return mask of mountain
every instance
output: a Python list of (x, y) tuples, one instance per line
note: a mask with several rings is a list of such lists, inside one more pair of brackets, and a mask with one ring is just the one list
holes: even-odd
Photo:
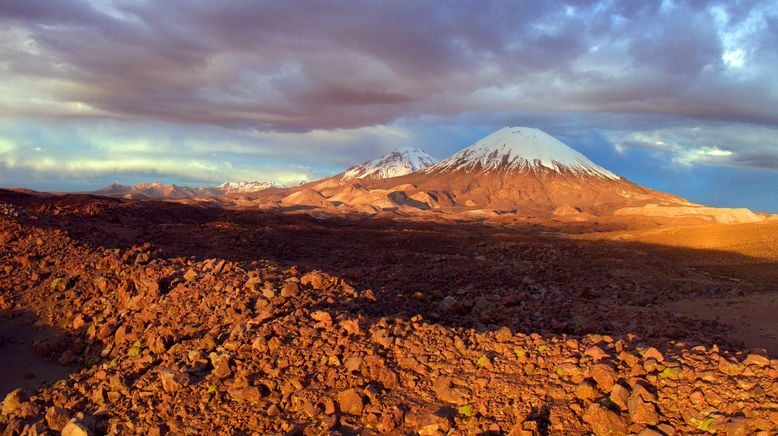
[(207, 196), (219, 196), (228, 194), (258, 192), (275, 186), (272, 182), (262, 181), (255, 181), (251, 182), (241, 181), (239, 182), (226, 182), (220, 185), (211, 187), (198, 187), (180, 186), (173, 184), (164, 184), (159, 182), (147, 183), (139, 183), (135, 185), (123, 185), (114, 183), (94, 192), (99, 195), (118, 196), (137, 198), (172, 199), (178, 199)]
[[(682, 198), (643, 187), (613, 173), (557, 139), (539, 129), (527, 127), (504, 127), (440, 162), (430, 165), (430, 160), (423, 161), (425, 167), (412, 172), (411, 164), (401, 166), (405, 175), (389, 171), (395, 162), (408, 162), (408, 157), (420, 154), (402, 149), (381, 158), (353, 167), (341, 175), (288, 190), (282, 190), (266, 197), (266, 204), (276, 204), (282, 207), (300, 206), (317, 208), (371, 211), (401, 210), (411, 213), (415, 210), (435, 210), (446, 212), (484, 215), (512, 213), (524, 216), (569, 216), (582, 219), (594, 215), (604, 216), (640, 214), (645, 207), (645, 215), (655, 217), (686, 216), (691, 212), (704, 210)], [(305, 195), (295, 193), (305, 189)], [(397, 175), (389, 178), (381, 176)]]
[(527, 171), (535, 173), (552, 171), (561, 174), (568, 174), (578, 176), (588, 176), (618, 180), (618, 176), (594, 163), (584, 156), (557, 139), (538, 129), (526, 127), (505, 127), (491, 134), (441, 162), (426, 169), (427, 172), (454, 170), (462, 170), (468, 172), (485, 172), (494, 171), (517, 172)]
[(217, 186), (217, 188), (223, 190), (225, 194), (236, 193), (246, 193), (262, 191), (263, 190), (277, 186), (270, 181), (245, 181), (231, 182), (229, 181)]
[(372, 179), (382, 179), (406, 175), (426, 168), (436, 163), (436, 159), (421, 149), (409, 147), (401, 147), (386, 155), (350, 168), (340, 175), (339, 180)]
[(563, 215), (586, 213), (598, 215), (609, 214), (623, 207), (637, 207), (652, 203), (662, 205), (678, 204), (689, 205), (684, 199), (637, 185), (596, 164), (579, 152), (539, 129), (527, 127), (505, 127), (487, 136), (435, 165), (396, 181), (416, 186), (417, 191), (442, 193), (451, 198), (454, 206), (502, 210), (516, 210), (519, 214), (532, 215), (556, 214)]

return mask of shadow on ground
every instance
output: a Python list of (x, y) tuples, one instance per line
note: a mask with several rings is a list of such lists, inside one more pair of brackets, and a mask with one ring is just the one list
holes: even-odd
[[(734, 253), (668, 247), (624, 241), (570, 239), (565, 231), (581, 232), (586, 228), (533, 224), (499, 227), (475, 223), (428, 223), (354, 217), (315, 218), (305, 214), (278, 214), (262, 211), (231, 211), (217, 208), (152, 201), (132, 202), (89, 196), (68, 196), (43, 199), (14, 193), (13, 201), (41, 214), (36, 224), (61, 229), (87, 245), (124, 249), (150, 242), (164, 258), (222, 259), (241, 262), (269, 259), (283, 265), (297, 265), (306, 270), (321, 270), (343, 278), (358, 289), (373, 289), (378, 301), (335, 302), (330, 309), (357, 311), (375, 319), (422, 314), (428, 322), (493, 331), (505, 325), (518, 332), (548, 335), (597, 333), (618, 336), (636, 334), (640, 340), (666, 347), (669, 340), (743, 346), (732, 339), (730, 327), (714, 319), (693, 319), (667, 307), (669, 303), (701, 297), (742, 297), (769, 291), (773, 277), (778, 279), (778, 265)], [(761, 270), (760, 281), (748, 281), (748, 270)], [(715, 266), (697, 260), (716, 258)], [(745, 277), (737, 278), (737, 271), (744, 271)]]
[(69, 342), (70, 333), (64, 330), (38, 323), (35, 315), (28, 311), (0, 311), (0, 369), (0, 398), (4, 398), (8, 393), (17, 388), (22, 388), (28, 393), (34, 392), (40, 387), (47, 384), (53, 383), (66, 377), (78, 368), (71, 366), (66, 366), (46, 356), (50, 353), (61, 353)]

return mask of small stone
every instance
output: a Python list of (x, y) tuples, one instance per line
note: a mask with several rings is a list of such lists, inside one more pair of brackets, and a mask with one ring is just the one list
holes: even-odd
[(89, 432), (84, 424), (75, 419), (70, 421), (62, 428), (61, 435), (64, 436), (88, 436)]
[(566, 377), (570, 377), (575, 375), (580, 374), (580, 368), (574, 364), (570, 363), (563, 363), (556, 367), (556, 373), (561, 376)]
[(197, 278), (197, 274), (193, 269), (189, 269), (184, 275), (183, 277), (187, 282), (191, 282), (195, 280)]
[(689, 395), (689, 399), (693, 405), (697, 406), (701, 406), (705, 404), (706, 403), (705, 398), (702, 392), (698, 390), (696, 390)]
[(724, 431), (727, 436), (744, 436), (748, 434), (745, 418), (741, 417), (734, 417), (724, 425)]
[(576, 387), (575, 392), (576, 397), (583, 400), (591, 400), (597, 397), (598, 392), (592, 384), (588, 382), (583, 382)]
[(607, 393), (611, 391), (617, 379), (617, 374), (613, 368), (605, 364), (597, 364), (591, 367), (591, 375), (597, 384), (601, 391)]
[(657, 361), (657, 362), (661, 362), (664, 361), (664, 357), (662, 353), (654, 347), (649, 347), (649, 348), (645, 350), (641, 353), (643, 358), (647, 360), (649, 359), (653, 359)]
[(229, 365), (229, 356), (222, 354), (218, 354), (213, 352), (209, 355), (211, 363), (213, 367), (212, 374), (219, 378), (224, 378), (230, 375), (231, 371)]
[(765, 367), (770, 365), (770, 359), (764, 356), (758, 354), (750, 353), (742, 363), (747, 366), (751, 365), (761, 367)]
[(305, 286), (309, 286), (314, 289), (319, 290), (324, 289), (325, 285), (326, 285), (330, 282), (329, 277), (322, 273), (317, 271), (313, 271), (305, 274), (300, 279), (300, 283)]
[(507, 342), (511, 340), (513, 336), (512, 332), (509, 327), (503, 326), (495, 332), (495, 336), (498, 342)]
[(162, 368), (159, 372), (163, 388), (167, 392), (175, 392), (179, 390), (184, 385), (188, 384), (189, 380), (188, 376), (180, 372), (167, 368)]
[(332, 325), (332, 318), (329, 313), (325, 311), (319, 310), (320, 311), (315, 311), (311, 313), (311, 318), (325, 326), (328, 327)]
[(352, 356), (352, 357), (345, 359), (344, 364), (343, 364), (347, 371), (352, 372), (359, 371), (361, 366), (362, 360), (361, 358)]
[(451, 313), (455, 313), (459, 312), (463, 310), (463, 305), (454, 297), (449, 295), (444, 298), (439, 305), (439, 308), (444, 312)]
[(261, 393), (257, 387), (245, 387), (243, 388), (239, 388), (229, 389), (228, 392), (232, 398), (237, 400), (251, 402), (258, 402), (261, 398)]
[(435, 423), (429, 423), (417, 429), (416, 433), (420, 436), (437, 436), (443, 434), (440, 430), (439, 424)]
[(20, 405), (24, 400), (24, 393), (22, 389), (18, 388), (6, 395), (2, 403), (2, 414), (7, 416), (14, 412)]
[(627, 410), (628, 406), (627, 402), (628, 402), (630, 395), (630, 390), (624, 387), (620, 384), (614, 384), (610, 394), (610, 398), (612, 402), (618, 406), (622, 410)]
[(54, 431), (60, 431), (67, 425), (71, 418), (70, 413), (66, 409), (59, 407), (49, 407), (46, 412), (45, 419), (49, 428)]
[(283, 297), (296, 297), (299, 293), (299, 287), (297, 283), (293, 281), (288, 281), (284, 286), (281, 291), (280, 295)]
[(633, 393), (628, 400), (628, 407), (630, 419), (635, 423), (653, 425), (657, 424), (660, 421), (654, 404), (644, 401), (640, 396)]
[(468, 397), (464, 389), (453, 387), (453, 379), (446, 377), (442, 377), (435, 380), (432, 387), (438, 399), (445, 402), (457, 404), (464, 404)]
[(593, 403), (589, 407), (583, 417), (583, 420), (591, 426), (592, 430), (595, 435), (626, 435), (629, 431), (629, 427), (624, 417), (604, 407), (597, 403)]
[(355, 389), (351, 388), (340, 392), (337, 396), (338, 405), (341, 412), (344, 413), (354, 415), (361, 415), (363, 408), (363, 401), (362, 397)]
[(608, 355), (598, 346), (593, 346), (584, 351), (584, 355), (591, 357), (594, 362), (598, 362)]
[(738, 375), (742, 373), (743, 369), (742, 365), (738, 364), (739, 363), (732, 362), (723, 357), (719, 359), (719, 364), (718, 369), (722, 372), (729, 375)]

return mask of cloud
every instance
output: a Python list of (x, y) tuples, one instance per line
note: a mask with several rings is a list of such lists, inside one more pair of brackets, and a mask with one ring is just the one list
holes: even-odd
[(59, 182), (76, 180), (92, 188), (108, 180), (148, 181), (149, 177), (193, 184), (211, 184), (231, 180), (267, 180), (286, 185), (319, 178), (336, 173), (357, 162), (370, 159), (411, 141), (410, 133), (401, 127), (382, 126), (353, 129), (316, 130), (307, 132), (239, 131), (211, 126), (196, 126), (166, 123), (134, 123), (100, 120), (57, 120), (42, 128), (37, 121), (23, 118), (0, 119), (0, 167), (0, 186), (23, 186), (32, 181), (53, 190)]
[(773, 48), (777, 11), (773, 2), (608, 2), (570, 1), (567, 8), (552, 3), (459, 1), (446, 4), (408, 1), (322, 2), (307, 0), (280, 2), (231, 1), (214, 3), (206, 0), (161, 2), (33, 0), (26, 1), (0, 0), (0, 88), (0, 113), (17, 116), (50, 117), (107, 117), (111, 119), (213, 124), (243, 129), (294, 131), (341, 128), (346, 129), (389, 123), (403, 117), (427, 115), (451, 116), (465, 112), (525, 110), (644, 113), (778, 125), (778, 95), (772, 75), (778, 64)]
[(756, 126), (741, 124), (702, 124), (692, 127), (684, 126), (638, 131), (610, 130), (606, 135), (618, 152), (623, 152), (627, 149), (637, 148), (657, 151), (669, 155), (673, 162), (683, 165), (717, 165), (769, 169), (774, 170), (778, 169), (778, 145), (775, 140), (778, 136), (778, 128)]

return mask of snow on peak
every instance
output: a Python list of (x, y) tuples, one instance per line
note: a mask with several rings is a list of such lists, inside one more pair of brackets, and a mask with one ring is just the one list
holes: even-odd
[(266, 181), (227, 181), (216, 187), (227, 193), (243, 193), (261, 191), (275, 186), (272, 182)]
[(342, 180), (362, 179), (366, 178), (379, 179), (394, 177), (405, 175), (424, 169), (434, 164), (438, 161), (427, 153), (420, 149), (411, 147), (403, 146), (386, 155), (350, 168), (341, 177)]
[(505, 168), (509, 170), (518, 169), (532, 170), (544, 167), (557, 172), (571, 172), (577, 175), (584, 175), (616, 179), (620, 177), (591, 161), (582, 154), (555, 138), (539, 129), (527, 127), (504, 127), (426, 170), (431, 171), (459, 169), (467, 171), (475, 169), (488, 170)]

